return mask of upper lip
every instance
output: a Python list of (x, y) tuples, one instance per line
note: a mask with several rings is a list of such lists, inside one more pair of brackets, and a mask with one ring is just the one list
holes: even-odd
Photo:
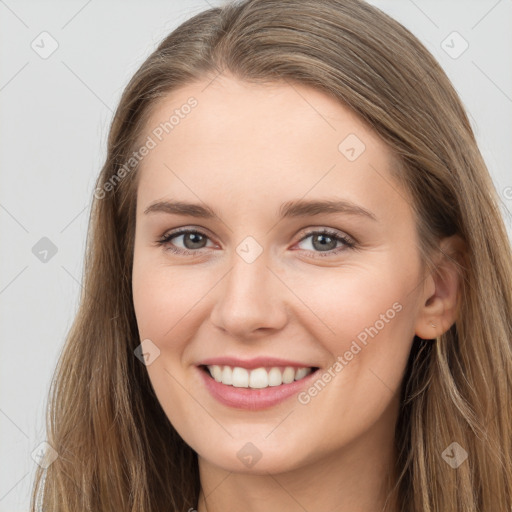
[(300, 368), (310, 368), (315, 366), (308, 363), (304, 363), (271, 357), (260, 356), (252, 359), (242, 359), (234, 357), (215, 357), (206, 359), (198, 363), (198, 367), (202, 365), (207, 366), (215, 365), (224, 366), (239, 367), (249, 369), (253, 369), (263, 367), (274, 367), (285, 366)]

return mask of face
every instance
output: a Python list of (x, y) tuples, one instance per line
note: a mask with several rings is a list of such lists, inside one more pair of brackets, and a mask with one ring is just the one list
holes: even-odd
[[(415, 221), (408, 196), (390, 174), (395, 161), (383, 142), (353, 113), (333, 99), (310, 87), (285, 84), (253, 85), (225, 75), (211, 82), (196, 83), (173, 92), (154, 109), (145, 134), (153, 141), (139, 168), (133, 274), (133, 296), (140, 337), (148, 351), (147, 371), (162, 408), (179, 434), (198, 453), (200, 460), (234, 472), (282, 472), (310, 464), (371, 439), (375, 445), (393, 428), (397, 410), (397, 397), (424, 297), (423, 270), (419, 255)], [(175, 111), (172, 129), (161, 129)]]

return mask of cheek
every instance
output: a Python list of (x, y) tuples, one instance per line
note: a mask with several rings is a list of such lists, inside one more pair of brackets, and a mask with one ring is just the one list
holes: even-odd
[[(407, 349), (403, 342), (413, 338), (414, 326), (412, 301), (415, 297), (412, 292), (417, 282), (415, 268), (403, 266), (399, 269), (389, 261), (381, 260), (363, 268), (355, 265), (337, 269), (296, 267), (283, 273), (282, 278), (287, 285), (283, 287), (282, 302), (290, 311), (289, 321), (300, 325), (333, 356), (341, 355), (350, 349), (355, 339), (365, 348), (373, 340), (379, 340), (378, 350), (401, 350), (405, 353)], [(155, 341), (162, 350), (176, 351), (185, 349), (186, 342), (200, 329), (213, 306), (213, 295), (217, 302), (226, 299), (213, 290), (223, 272), (216, 272), (210, 267), (180, 265), (168, 266), (137, 253), (134, 258), (133, 281), (133, 299), (141, 339), (149, 338)]]
[(329, 274), (297, 272), (289, 281), (291, 290), (303, 301), (306, 308), (298, 306), (295, 311), (305, 310), (300, 320), (308, 326), (317, 325), (315, 336), (327, 343), (334, 349), (344, 350), (347, 341), (359, 338), (364, 343), (366, 329), (376, 325), (378, 331), (412, 331), (413, 322), (404, 321), (404, 317), (410, 318), (413, 313), (412, 302), (415, 298), (413, 291), (417, 283), (415, 270), (404, 268), (402, 272), (387, 266), (381, 261), (372, 268), (348, 267), (341, 269), (329, 269)]
[[(319, 407), (336, 401), (339, 414), (347, 413), (353, 404), (358, 404), (362, 414), (365, 409), (369, 417), (386, 404), (399, 388), (414, 336), (417, 294), (417, 268), (393, 265), (389, 262), (383, 261), (371, 268), (347, 268), (337, 274), (332, 272), (329, 280), (295, 280), (294, 291), (299, 297), (307, 297), (308, 312), (299, 320), (303, 326), (309, 327), (316, 342), (322, 344), (331, 359), (326, 362), (322, 380), (329, 390), (324, 393), (322, 382), (305, 395), (303, 401), (316, 401)], [(316, 399), (320, 394), (325, 397)]]
[[(189, 423), (187, 412), (193, 407), (194, 402), (186, 388), (191, 385), (190, 380), (187, 386), (183, 386), (185, 375), (182, 363), (190, 339), (200, 327), (196, 320), (201, 304), (200, 299), (205, 293), (204, 289), (200, 289), (196, 286), (191, 286), (191, 275), (182, 268), (169, 268), (155, 262), (134, 257), (133, 279), (133, 298), (140, 339), (150, 339), (158, 348), (160, 353), (146, 369), (154, 391), (166, 415), (174, 426), (189, 443), (198, 444), (193, 435), (195, 426)], [(200, 382), (195, 383), (198, 387)]]
[(191, 311), (196, 307), (209, 288), (209, 278), (204, 272), (199, 275), (192, 270), (187, 270), (184, 266), (170, 267), (160, 262), (136, 256), (134, 260), (133, 275), (133, 300), (140, 336), (161, 341), (162, 342), (169, 337), (177, 341), (184, 339), (177, 335), (177, 331), (183, 331), (182, 325), (186, 324), (190, 330)]
[[(316, 436), (321, 431), (325, 435), (314, 443), (315, 450), (307, 456), (313, 459), (323, 452), (328, 453), (334, 444), (342, 446), (378, 422), (387, 411), (399, 387), (409, 352), (413, 333), (415, 271), (412, 267), (392, 265), (389, 260), (381, 260), (365, 267), (349, 266), (339, 269), (296, 267), (285, 272), (280, 305), (288, 308), (290, 324), (284, 326), (283, 337), (289, 328), (297, 328), (305, 338), (309, 337), (319, 348), (318, 353), (332, 354), (332, 359), (325, 359), (323, 375), (327, 375), (292, 402), (296, 422), (284, 422), (267, 441), (267, 451), (280, 453), (283, 446), (294, 445)], [(216, 286), (225, 270), (196, 266), (169, 266), (135, 257), (133, 279), (134, 303), (141, 339), (150, 338), (160, 347), (162, 357), (146, 368), (158, 399), (168, 418), (188, 444), (211, 455), (212, 446), (217, 446), (219, 459), (226, 458), (226, 453), (236, 452), (217, 423), (207, 414), (198, 400), (202, 384), (194, 375), (186, 372), (188, 346), (194, 338), (208, 339), (207, 323), (213, 307), (225, 298)], [(249, 437), (261, 438), (261, 426), (245, 422), (240, 425), (230, 425), (230, 430), (237, 439)], [(289, 455), (291, 462), (301, 455)], [(187, 379), (187, 386), (179, 385)]]

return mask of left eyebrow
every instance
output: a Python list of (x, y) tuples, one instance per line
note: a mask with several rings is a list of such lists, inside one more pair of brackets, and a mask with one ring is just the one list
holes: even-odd
[[(340, 213), (365, 217), (375, 221), (377, 221), (375, 214), (368, 210), (352, 202), (345, 200), (305, 200), (301, 199), (287, 202), (281, 205), (278, 213), (280, 219), (299, 217), (314, 216), (322, 214), (329, 214)], [(159, 212), (170, 214), (181, 215), (209, 219), (217, 217), (220, 218), (213, 209), (206, 205), (204, 206), (200, 204), (180, 201), (160, 201), (151, 205), (145, 209), (144, 214)]]
[(352, 202), (345, 200), (300, 200), (285, 202), (281, 207), (279, 211), (280, 218), (286, 218), (308, 216), (313, 216), (323, 214), (341, 213), (362, 216), (377, 221), (375, 214), (368, 210)]

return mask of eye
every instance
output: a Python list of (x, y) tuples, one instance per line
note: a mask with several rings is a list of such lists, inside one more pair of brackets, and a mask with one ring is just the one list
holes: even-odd
[[(165, 249), (177, 254), (190, 255), (196, 255), (199, 249), (205, 248), (205, 244), (209, 238), (206, 234), (196, 230), (186, 229), (166, 234), (157, 241), (158, 245), (164, 246)], [(185, 246), (185, 248), (176, 247), (171, 240), (177, 239), (182, 237), (182, 242)]]
[[(301, 243), (310, 238), (309, 247), (305, 250), (312, 250), (317, 253), (318, 256), (322, 257), (335, 255), (342, 251), (356, 247), (356, 242), (348, 236), (324, 228), (324, 229), (309, 232), (298, 242)], [(337, 246), (339, 242), (342, 246)]]
[[(351, 238), (338, 232), (325, 229), (310, 231), (299, 241), (299, 244), (311, 237), (310, 247), (302, 250), (311, 251), (322, 257), (335, 255), (342, 251), (356, 247), (356, 242)], [(198, 230), (186, 229), (164, 234), (157, 242), (158, 245), (165, 247), (165, 249), (176, 254), (185, 255), (191, 255), (195, 256), (199, 254), (199, 250), (205, 248), (209, 238), (206, 234)], [(182, 239), (181, 243), (186, 247), (176, 247), (174, 240)]]

